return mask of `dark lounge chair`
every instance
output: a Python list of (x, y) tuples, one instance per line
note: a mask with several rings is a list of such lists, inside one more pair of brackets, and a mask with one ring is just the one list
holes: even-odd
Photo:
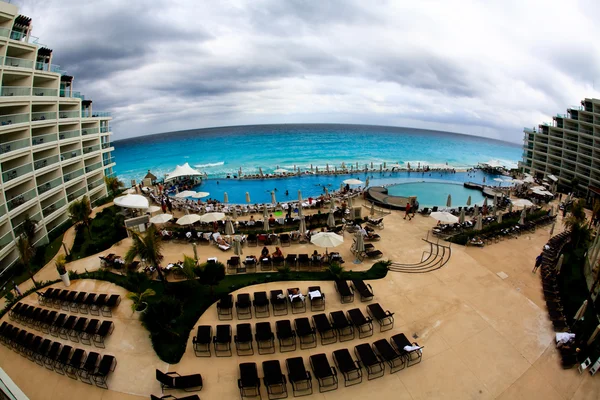
[(286, 365), (288, 373), (288, 379), (292, 386), (294, 397), (298, 397), (312, 394), (312, 380), (310, 372), (307, 372), (302, 357), (286, 358)]
[(74, 327), (78, 319), (76, 316), (70, 315), (60, 328), (59, 331), (59, 336), (64, 339), (68, 339), (69, 336), (71, 331)]
[[(311, 311), (314, 311), (325, 310), (325, 294), (321, 291), (321, 287), (319, 286), (310, 286), (312, 287), (308, 287), (308, 291), (307, 295), (309, 298), (311, 307)], [(317, 292), (317, 290), (320, 294), (321, 295), (316, 295), (311, 297), (310, 293), (313, 292)]]
[(351, 322), (357, 331), (359, 339), (361, 338), (368, 337), (373, 335), (373, 327), (372, 318), (364, 316), (360, 309), (356, 308), (347, 311), (347, 314)]
[(313, 374), (317, 379), (320, 393), (337, 389), (338, 385), (337, 372), (335, 368), (330, 365), (325, 354), (321, 353), (322, 354), (311, 355), (309, 359)]
[(320, 336), (322, 345), (329, 344), (337, 342), (337, 337), (335, 329), (332, 327), (330, 322), (325, 313), (319, 314), (313, 315), (313, 322)]
[(276, 333), (279, 343), (280, 352), (295, 351), (296, 349), (296, 333), (292, 328), (291, 324), (289, 320), (280, 320), (276, 322)]
[(378, 378), (384, 375), (385, 371), (385, 367), (384, 365), (377, 356), (369, 344), (366, 343), (355, 346), (355, 354), (361, 363), (365, 368), (367, 372), (368, 380)]
[(316, 332), (314, 327), (310, 323), (309, 319), (305, 317), (295, 319), (294, 323), (297, 337), (299, 338), (300, 344), (300, 348), (303, 349), (313, 348), (317, 346), (316, 336)]
[(374, 296), (372, 288), (370, 284), (365, 284), (364, 280), (360, 280), (356, 279), (358, 280), (352, 280), (352, 286), (354, 290), (354, 292), (358, 292), (360, 295), (362, 303), (363, 302), (369, 301), (373, 299)]
[(213, 338), (213, 342), (216, 356), (232, 356), (231, 347), (231, 325), (217, 325), (216, 330), (216, 334)]
[(241, 324), (237, 324), (236, 331), (236, 335), (234, 336), (234, 340), (236, 347), (236, 351), (239, 356), (250, 355), (254, 355), (253, 344), (252, 331), (250, 323), (245, 323)]
[(107, 317), (111, 317), (112, 315), (112, 310), (117, 307), (120, 303), (121, 301), (121, 296), (117, 294), (114, 294), (109, 297), (101, 308), (102, 315)]
[(288, 288), (287, 291), (288, 298), (290, 302), (290, 306), (293, 314), (304, 312), (306, 311), (306, 306), (305, 297), (301, 297), (297, 294), (300, 294), (300, 288)]
[(255, 337), (257, 344), (258, 354), (270, 354), (275, 352), (274, 339), (274, 335), (272, 331), (270, 322), (258, 322), (255, 327), (256, 330)]
[(100, 323), (98, 319), (91, 319), (83, 331), (81, 331), (80, 335), (80, 339), (82, 344), (91, 344), (91, 340), (95, 335), (99, 327)]
[(62, 375), (65, 374), (64, 370), (71, 356), (73, 350), (72, 346), (64, 345), (61, 350), (56, 359), (54, 363), (54, 371)]
[(341, 303), (346, 303), (353, 302), (354, 300), (354, 294), (351, 288), (350, 288), (345, 280), (341, 280), (337, 279), (334, 281), (334, 285), (336, 289), (336, 290), (339, 294)]
[(309, 268), (310, 264), (310, 260), (308, 254), (299, 254), (297, 261), (297, 268), (300, 269), (305, 268)]
[(258, 377), (256, 363), (239, 363), (240, 377), (238, 380), (238, 387), (240, 391), (240, 395), (242, 399), (248, 397), (252, 398), (259, 397), (260, 399), (260, 380)]
[(287, 300), (283, 294), (283, 290), (271, 290), (270, 295), (271, 296), (270, 300), (272, 307), (273, 311), (273, 315), (276, 316), (287, 315), (288, 313)]
[(394, 324), (394, 320), (393, 315), (395, 314), (388, 311), (384, 311), (382, 307), (381, 307), (379, 303), (375, 303), (367, 306), (367, 310), (369, 315), (380, 324), (380, 332), (386, 331), (392, 329)]
[(385, 339), (380, 339), (373, 343), (373, 347), (378, 356), (385, 361), (386, 361), (390, 369), (390, 373), (394, 373), (403, 369), (406, 367), (406, 361), (404, 357), (392, 347), (390, 343)]
[(191, 395), (183, 397), (176, 397), (172, 395), (164, 395), (160, 397), (156, 396), (155, 396), (151, 394), (150, 396), (151, 400), (200, 400), (200, 397), (197, 395)]
[(48, 351), (44, 359), (44, 364), (46, 368), (52, 370), (61, 349), (62, 345), (60, 342), (53, 342), (48, 350)]
[(157, 369), (156, 370), (156, 378), (159, 382), (161, 386), (161, 390), (164, 392), (165, 389), (180, 389), (186, 391), (200, 391), (203, 386), (202, 376), (199, 374), (195, 374), (183, 376), (180, 375), (176, 372), (170, 372), (164, 373)]
[(204, 356), (211, 356), (212, 327), (213, 326), (207, 325), (200, 325), (197, 329), (197, 335), (193, 337), (192, 341), (194, 352), (197, 357)]
[(105, 320), (107, 321), (103, 321), (93, 338), (94, 344), (95, 346), (104, 348), (104, 343), (107, 336), (111, 335), (114, 329), (114, 323), (111, 321)]
[(250, 294), (246, 293), (241, 293), (237, 295), (237, 300), (235, 304), (237, 317), (239, 319), (252, 319), (252, 310), (251, 312), (252, 303), (250, 298)]
[(51, 346), (52, 342), (50, 339), (44, 339), (37, 350), (34, 355), (34, 360), (38, 365), (43, 366), (47, 354)]
[(233, 319), (232, 308), (233, 310), (233, 295), (230, 294), (223, 296), (217, 304), (217, 312), (219, 320), (229, 320)]
[(81, 349), (75, 349), (66, 367), (65, 371), (67, 376), (77, 381), (78, 372), (82, 366), (85, 361), (86, 355), (85, 350)]
[(100, 361), (96, 370), (92, 376), (95, 383), (97, 387), (108, 389), (107, 381), (109, 373), (115, 370), (117, 363), (117, 361), (115, 357), (111, 355), (104, 355)]
[(353, 327), (347, 318), (343, 311), (336, 311), (330, 313), (330, 319), (332, 323), (334, 329), (336, 329), (338, 338), (340, 342), (354, 339), (354, 331)]
[[(407, 363), (407, 367), (412, 366), (421, 362), (422, 358), (422, 347), (416, 342), (410, 342), (406, 336), (402, 333), (395, 335), (391, 337), (391, 341), (393, 345), (400, 354), (406, 359)], [(404, 346), (418, 346), (421, 348), (408, 351), (404, 350)]]
[(344, 382), (346, 387), (361, 383), (362, 381), (362, 373), (361, 368), (359, 363), (352, 359), (350, 352), (346, 349), (340, 349), (333, 352), (333, 357), (337, 368), (342, 374), (344, 378)]
[(86, 360), (82, 367), (78, 372), (79, 377), (81, 381), (88, 384), (92, 385), (92, 378), (97, 366), (100, 359), (100, 354), (94, 352), (90, 352), (87, 356)]
[(259, 292), (254, 292), (254, 298), (253, 302), (255, 317), (258, 318), (269, 317), (270, 315), (269, 301), (267, 297), (267, 293), (263, 291)]
[(262, 363), (264, 377), (262, 378), (267, 391), (269, 399), (280, 399), (287, 398), (287, 381), (285, 376), (282, 372), (279, 360), (269, 360)]

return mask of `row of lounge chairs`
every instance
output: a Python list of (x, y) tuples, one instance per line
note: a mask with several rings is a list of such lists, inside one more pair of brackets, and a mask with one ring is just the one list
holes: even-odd
[(111, 334), (114, 329), (114, 322), (107, 320), (102, 322), (97, 319), (91, 319), (89, 320), (85, 317), (68, 316), (67, 314), (55, 311), (29, 305), (19, 302), (13, 306), (9, 313), (9, 318), (16, 320), (25, 325), (53, 336), (74, 341), (89, 345), (93, 342), (95, 346), (104, 348), (105, 338)]
[[(422, 348), (416, 342), (412, 343), (402, 333), (393, 336), (390, 340), (382, 339), (374, 342), (372, 346), (366, 343), (355, 346), (354, 350), (356, 361), (348, 349), (338, 349), (331, 354), (336, 367), (331, 365), (325, 353), (316, 354), (309, 356), (309, 362), (312, 372), (307, 371), (302, 357), (295, 357), (286, 359), (287, 377), (283, 374), (279, 360), (269, 360), (262, 363), (263, 376), (262, 383), (266, 387), (268, 399), (276, 399), (287, 398), (288, 394), (287, 383), (291, 383), (293, 396), (305, 396), (313, 393), (312, 378), (313, 374), (317, 381), (320, 393), (338, 389), (338, 369), (341, 373), (346, 387), (361, 383), (365, 369), (368, 381), (385, 375), (386, 363), (391, 374), (421, 362), (422, 358)], [(261, 384), (256, 363), (249, 362), (239, 364), (240, 377), (238, 383), (241, 399), (261, 397)]]
[(374, 293), (371, 285), (365, 283), (363, 280), (355, 279), (351, 281), (351, 285), (350, 286), (346, 280), (339, 279), (334, 280), (334, 286), (336, 290), (340, 296), (341, 303), (349, 303), (354, 301), (354, 293), (358, 292), (360, 296), (362, 302), (364, 302), (372, 300), (374, 296)]
[(63, 289), (48, 288), (44, 293), (37, 292), (39, 304), (77, 313), (99, 315), (100, 311), (105, 317), (112, 317), (112, 310), (120, 304), (121, 298), (117, 293), (112, 295), (80, 292)]
[(79, 378), (82, 382), (90, 384), (94, 383), (99, 387), (108, 389), (107, 380), (110, 373), (115, 370), (117, 362), (115, 357), (111, 355), (102, 356), (95, 352), (88, 353), (84, 350), (47, 339), (13, 326), (5, 321), (0, 326), (0, 339), (3, 344), (25, 357), (48, 369), (76, 380)]

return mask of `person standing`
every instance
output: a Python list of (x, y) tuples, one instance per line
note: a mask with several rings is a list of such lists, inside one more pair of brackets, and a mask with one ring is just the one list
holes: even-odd
[(17, 284), (13, 281), (12, 284), (13, 282), (13, 288), (18, 297), (22, 296), (22, 293), (19, 288)]
[(541, 266), (543, 259), (543, 253), (542, 251), (536, 258), (534, 267), (532, 271), (532, 273), (536, 273), (537, 269)]
[(407, 202), (405, 208), (405, 214), (404, 219), (406, 219), (408, 217), (410, 221), (412, 218), (411, 214), (410, 216), (411, 207), (409, 202)]

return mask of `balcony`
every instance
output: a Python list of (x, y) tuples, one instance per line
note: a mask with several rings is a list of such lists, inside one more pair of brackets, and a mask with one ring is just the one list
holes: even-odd
[(7, 232), (5, 235), (0, 238), (0, 250), (4, 249), (7, 246), (13, 242), (12, 232)]
[(4, 216), (6, 213), (6, 209), (4, 205), (2, 204), (0, 204), (0, 217)]
[(74, 179), (75, 178), (82, 176), (84, 173), (83, 169), (79, 169), (79, 170), (68, 173), (63, 175), (63, 178), (65, 183), (70, 181)]
[(13, 151), (24, 148), (27, 148), (29, 145), (29, 139), (21, 139), (17, 140), (0, 144), (0, 154), (4, 154)]
[(64, 72), (60, 67), (59, 65), (51, 64), (40, 62), (36, 62), (35, 67), (35, 69), (41, 71), (45, 71), (63, 74)]
[(102, 149), (106, 149), (112, 147), (112, 143), (103, 143), (102, 145)]
[(54, 179), (47, 182), (43, 183), (38, 186), (37, 187), (38, 194), (40, 195), (48, 191), (61, 185), (62, 183), (62, 179), (63, 178), (59, 177)]
[(76, 149), (78, 150), (69, 151), (61, 153), (61, 161), (64, 161), (75, 158), (79, 156), (82, 154), (80, 149)]
[(62, 207), (66, 204), (66, 199), (62, 198), (60, 199), (54, 203), (46, 207), (42, 210), (42, 213), (45, 219), (47, 217)]
[(33, 146), (45, 144), (57, 141), (57, 137), (56, 133), (51, 133), (49, 134), (41, 135), (33, 137), (32, 138), (32, 142)]
[(114, 157), (106, 159), (103, 160), (103, 165), (106, 166), (110, 164), (115, 162)]
[(21, 68), (32, 69), (34, 64), (34, 60), (28, 60), (20, 58), (10, 57), (5, 57), (4, 60), (4, 65), (10, 67)]
[(82, 100), (86, 99), (81, 95), (79, 91), (72, 91), (64, 89), (60, 89), (59, 94), (60, 97), (73, 98), (79, 98)]
[[(18, 231), (20, 227), (23, 223), (25, 219), (26, 215), (27, 214), (23, 214), (18, 217), (14, 218), (11, 222), (13, 225), (13, 231), (18, 232)], [(39, 222), (40, 221), (42, 216), (40, 212), (38, 212), (38, 213), (34, 215), (29, 217), (30, 220)]]
[(88, 189), (88, 191), (90, 191), (95, 188), (102, 185), (104, 183), (104, 179), (102, 178), (95, 181), (88, 183), (87, 187)]
[(31, 115), (31, 120), (32, 122), (36, 122), (48, 120), (55, 120), (56, 118), (56, 112), (32, 112)]
[(34, 162), (34, 169), (36, 170), (58, 163), (59, 159), (58, 155), (54, 155), (42, 159), (36, 160)]
[(98, 134), (99, 132), (99, 128), (85, 128), (80, 132), (82, 132), (82, 136), (89, 135)]
[(85, 172), (88, 173), (98, 169), (102, 167), (102, 163), (100, 162), (93, 164), (85, 167)]
[(87, 191), (85, 187), (83, 187), (67, 195), (67, 200), (70, 202), (76, 199), (80, 196), (84, 195), (86, 192)]
[(4, 127), (9, 125), (21, 123), (28, 123), (30, 114), (28, 113), (23, 113), (21, 114), (16, 114), (6, 115), (0, 116), (0, 126)]
[(33, 87), (33, 95), (36, 96), (57, 96), (58, 94), (58, 89), (48, 88)]
[(88, 154), (93, 152), (101, 150), (100, 149), (100, 145), (96, 145), (92, 146), (86, 147), (83, 149), (83, 153), (85, 154)]
[(93, 112), (91, 113), (87, 110), (82, 110), (82, 117), (85, 118), (100, 118), (111, 117), (111, 112), (99, 111)]
[(80, 136), (80, 130), (73, 130), (71, 131), (65, 131), (59, 132), (59, 138), (60, 140), (67, 139), (76, 138)]
[(9, 38), (12, 40), (35, 44), (39, 44), (39, 38), (34, 36), (28, 36), (24, 33), (19, 31), (14, 31), (8, 28), (0, 28), (0, 36), (3, 37)]
[(20, 206), (31, 200), (37, 196), (36, 189), (32, 189), (22, 194), (15, 196), (9, 200), (7, 202), (7, 206), (9, 211), (11, 211)]
[(111, 131), (110, 127), (105, 126), (101, 126), (103, 127), (100, 127), (100, 133), (109, 133)]
[(80, 111), (59, 111), (59, 116), (61, 119), (70, 118), (79, 118), (80, 113), (78, 112)]
[(0, 91), (0, 96), (30, 96), (31, 94), (31, 87), (13, 86), (3, 86)]
[(28, 163), (15, 168), (14, 168), (2, 173), (2, 179), (4, 183), (6, 183), (12, 180), (27, 174), (33, 171), (33, 167), (31, 163)]

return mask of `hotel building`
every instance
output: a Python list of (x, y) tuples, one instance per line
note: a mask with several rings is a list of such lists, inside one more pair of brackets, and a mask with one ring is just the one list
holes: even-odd
[(600, 197), (600, 99), (592, 99), (586, 98), (577, 106), (569, 107), (564, 114), (555, 115), (551, 123), (542, 123), (536, 129), (524, 128), (523, 160), (519, 165), (521, 170), (541, 178), (551, 175), (558, 177), (558, 185), (566, 190), (571, 190), (573, 180), (578, 182), (578, 193), (584, 196), (590, 204), (594, 198)]
[(113, 165), (110, 120), (109, 113), (92, 110), (92, 102), (74, 90), (74, 78), (52, 63), (53, 50), (39, 43), (39, 39), (31, 35), (32, 26), (31, 19), (19, 14), (16, 6), (0, 1), (0, 167), (1, 171), (0, 190), (0, 275), (19, 258), (15, 244), (20, 225), (26, 217), (37, 222), (34, 243), (39, 246), (48, 242), (54, 230), (58, 228), (69, 218), (68, 207), (70, 203), (87, 195), (92, 203), (108, 194), (103, 176), (112, 174)]

